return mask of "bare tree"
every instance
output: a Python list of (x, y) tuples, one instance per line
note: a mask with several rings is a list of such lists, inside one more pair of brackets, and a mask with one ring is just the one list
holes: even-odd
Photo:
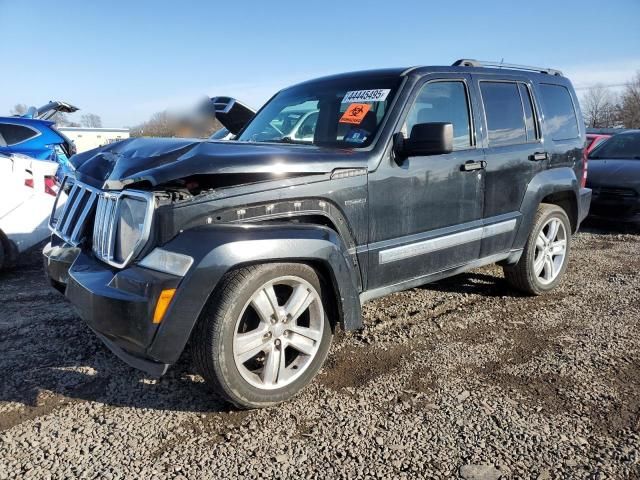
[(165, 110), (165, 111), (154, 113), (149, 120), (131, 129), (130, 134), (133, 137), (147, 136), (152, 137), (189, 137), (206, 138), (221, 127), (220, 122), (212, 116), (205, 117), (189, 116), (177, 116)]
[(14, 105), (10, 112), (11, 115), (16, 115), (20, 116), (25, 114), (27, 112), (28, 108), (26, 104), (19, 103)]
[(55, 123), (56, 126), (61, 127), (79, 127), (80, 125), (79, 123), (71, 121), (66, 113), (62, 112), (56, 112), (54, 116), (51, 118)]
[(94, 128), (102, 128), (102, 122), (101, 117), (97, 115), (92, 113), (88, 113), (81, 116), (80, 122), (83, 127)]
[(586, 126), (592, 128), (611, 128), (617, 126), (619, 122), (618, 116), (619, 110), (615, 96), (605, 87), (601, 83), (588, 89), (581, 99), (581, 106)]
[(640, 71), (638, 71), (631, 81), (627, 85), (621, 97), (620, 116), (621, 121), (626, 128), (640, 128)]

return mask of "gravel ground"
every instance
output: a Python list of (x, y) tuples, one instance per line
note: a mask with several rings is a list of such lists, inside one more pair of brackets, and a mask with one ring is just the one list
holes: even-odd
[(592, 228), (576, 236), (568, 274), (560, 288), (546, 297), (523, 297), (507, 286), (498, 267), (484, 268), (434, 284), (393, 295), (364, 305), (365, 330), (336, 337), (327, 365), (314, 383), (290, 403), (259, 411), (234, 411), (215, 397), (193, 371), (188, 354), (159, 381), (126, 366), (103, 347), (61, 296), (46, 286), (38, 252), (25, 256), (17, 269), (0, 275), (0, 479), (13, 478), (299, 478), (598, 478), (640, 478), (640, 231), (613, 232)]

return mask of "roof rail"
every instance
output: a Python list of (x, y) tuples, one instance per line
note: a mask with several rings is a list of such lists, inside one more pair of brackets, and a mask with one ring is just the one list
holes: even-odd
[(482, 67), (504, 68), (536, 72), (558, 76), (563, 76), (562, 72), (559, 70), (548, 68), (523, 65), (513, 64), (509, 64), (501, 62), (485, 61), (480, 61), (472, 59), (459, 59), (452, 64), (452, 66)]

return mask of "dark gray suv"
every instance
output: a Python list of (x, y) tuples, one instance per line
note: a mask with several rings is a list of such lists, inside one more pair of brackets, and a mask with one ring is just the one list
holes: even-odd
[[(231, 402), (240, 407), (263, 407), (288, 399), (311, 381), (325, 360), (335, 328), (360, 329), (362, 302), (494, 262), (502, 264), (507, 279), (518, 289), (537, 296), (556, 287), (567, 267), (571, 238), (588, 212), (591, 194), (584, 186), (586, 175), (583, 157), (585, 131), (572, 83), (559, 72), (542, 68), (500, 65), (498, 69), (469, 59), (448, 66), (389, 69), (343, 74), (310, 81), (279, 91), (255, 116), (233, 98), (217, 97), (212, 104), (217, 116), (235, 137), (229, 141), (182, 139), (130, 139), (72, 157), (75, 175), (66, 179), (59, 198), (68, 197), (60, 214), (51, 218), (52, 239), (43, 252), (50, 280), (79, 310), (83, 318), (112, 351), (129, 364), (153, 374), (163, 374), (191, 342), (196, 365), (208, 383)], [(303, 138), (288, 136), (282, 124), (289, 112), (311, 119)]]

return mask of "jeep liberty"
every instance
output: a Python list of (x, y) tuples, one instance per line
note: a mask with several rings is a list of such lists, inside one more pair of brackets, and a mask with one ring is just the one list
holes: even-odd
[(75, 172), (64, 180), (59, 199), (66, 195), (65, 205), (50, 219), (51, 239), (43, 254), (49, 281), (69, 299), (92, 330), (125, 363), (159, 376), (177, 361), (189, 341), (198, 372), (226, 399), (241, 408), (265, 407), (289, 399), (313, 379), (326, 358), (335, 328), (360, 329), (362, 302), (447, 277), (485, 264), (500, 263), (507, 279), (517, 289), (537, 296), (556, 288), (567, 267), (572, 238), (588, 211), (592, 192), (586, 188), (585, 131), (576, 95), (570, 81), (557, 70), (460, 60), (449, 66), (385, 69), (336, 75), (302, 83), (278, 92), (256, 114), (229, 96), (212, 98), (212, 109), (234, 138), (224, 141), (172, 138), (133, 138), (73, 156), (71, 160)]

